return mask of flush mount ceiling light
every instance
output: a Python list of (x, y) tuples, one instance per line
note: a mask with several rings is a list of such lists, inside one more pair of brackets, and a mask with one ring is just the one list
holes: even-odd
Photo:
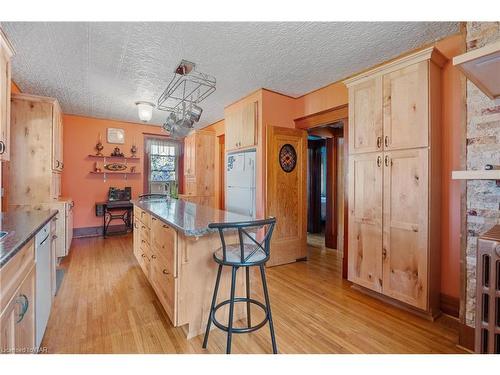
[(152, 113), (153, 109), (155, 106), (154, 104), (146, 101), (138, 101), (135, 103), (138, 109), (138, 115), (140, 120), (144, 122), (146, 122), (150, 121), (152, 117)]

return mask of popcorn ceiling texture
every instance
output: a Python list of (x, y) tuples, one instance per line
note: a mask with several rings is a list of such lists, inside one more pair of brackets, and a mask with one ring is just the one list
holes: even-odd
[[(466, 250), (467, 270), (466, 301), (466, 323), (472, 327), (475, 323), (476, 261), (476, 250), (478, 236), (500, 221), (500, 187), (496, 187), (495, 181), (483, 180), (467, 181), (467, 246)], [(467, 169), (475, 170), (484, 169), (485, 164), (500, 165), (500, 105), (495, 105), (494, 101), (490, 99), (471, 82), (467, 80)], [(467, 51), (478, 48), (500, 39), (500, 22), (467, 22)]]
[[(2, 27), (17, 51), (13, 61), (13, 78), (23, 92), (54, 97), (60, 101), (64, 113), (101, 118), (137, 122), (138, 118), (134, 102), (140, 100), (155, 102), (171, 78), (175, 67), (183, 58), (199, 64), (199, 70), (217, 77), (217, 91), (202, 104), (204, 111), (199, 125), (204, 126), (223, 118), (224, 107), (257, 89), (264, 87), (293, 96), (298, 96), (341, 79), (413, 49), (459, 31), (457, 22), (300, 22), (236, 23), (220, 22), (108, 23), (104, 22), (84, 23), (53, 22), (49, 23), (3, 22)], [(155, 110), (151, 124), (162, 124), (167, 114)]]

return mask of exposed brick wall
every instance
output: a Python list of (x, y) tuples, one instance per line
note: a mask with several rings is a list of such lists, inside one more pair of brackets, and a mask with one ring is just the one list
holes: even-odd
[[(466, 311), (466, 323), (474, 327), (475, 317), (476, 257), (477, 237), (500, 221), (500, 187), (497, 187), (495, 181), (478, 180), (467, 182), (467, 245), (466, 254), (467, 258)], [(485, 164), (500, 165), (500, 105), (496, 105), (471, 82), (467, 80), (467, 169), (476, 170), (484, 169)], [(486, 45), (500, 39), (500, 22), (467, 22), (467, 50), (472, 50)]]

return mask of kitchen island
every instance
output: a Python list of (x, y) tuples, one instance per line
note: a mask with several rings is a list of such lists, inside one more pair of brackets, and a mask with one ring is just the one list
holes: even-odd
[[(133, 244), (134, 254), (160, 301), (166, 313), (174, 326), (183, 328), (188, 339), (203, 333), (206, 327), (217, 271), (217, 265), (213, 259), (213, 254), (221, 245), (219, 233), (208, 228), (208, 224), (215, 222), (225, 222), (252, 221), (251, 217), (220, 210), (176, 199), (151, 199), (132, 201), (134, 205), (134, 240)], [(219, 301), (228, 298), (229, 294), (231, 273), (229, 269), (223, 269), (219, 290)], [(244, 296), (245, 286), (244, 273), (239, 271), (237, 279), (236, 295)], [(234, 322), (246, 316), (243, 304), (235, 304)], [(228, 306), (220, 309), (217, 315), (221, 322), (227, 322)], [(237, 233), (226, 235), (228, 243), (237, 243)]]

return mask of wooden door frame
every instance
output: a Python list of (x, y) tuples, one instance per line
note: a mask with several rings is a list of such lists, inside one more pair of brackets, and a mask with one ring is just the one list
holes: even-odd
[(343, 249), (342, 272), (342, 277), (347, 280), (348, 266), (348, 174), (349, 152), (349, 141), (348, 134), (349, 130), (348, 113), (348, 104), (339, 106), (310, 115), (299, 118), (294, 120), (296, 128), (307, 130), (318, 128), (336, 122), (343, 122), (344, 153), (344, 240)]
[[(308, 167), (308, 194), (307, 201), (308, 199), (307, 220), (307, 231), (310, 233), (317, 233), (321, 232), (321, 155), (321, 149), (325, 144), (325, 139), (320, 139), (318, 140), (308, 140), (308, 161), (307, 159)], [(317, 183), (313, 185), (312, 180)], [(311, 188), (315, 185), (315, 189)]]

